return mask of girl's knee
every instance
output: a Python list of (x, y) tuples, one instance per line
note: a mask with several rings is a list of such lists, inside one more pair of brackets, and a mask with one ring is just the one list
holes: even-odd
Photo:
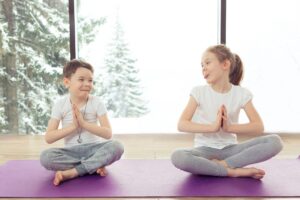
[(278, 153), (283, 149), (283, 143), (281, 138), (279, 138), (281, 137), (275, 134), (273, 134), (265, 137), (267, 138), (269, 145), (270, 143), (275, 152)]
[(174, 166), (180, 169), (184, 169), (185, 168), (184, 164), (186, 163), (187, 156), (187, 152), (186, 154), (185, 150), (182, 150), (178, 149), (180, 150), (176, 150), (172, 153), (171, 157), (171, 161)]

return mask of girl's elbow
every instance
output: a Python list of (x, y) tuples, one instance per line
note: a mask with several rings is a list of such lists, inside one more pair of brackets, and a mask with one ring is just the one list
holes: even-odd
[(177, 125), (177, 130), (180, 132), (184, 132), (185, 131), (184, 124), (182, 121), (179, 121)]
[(256, 130), (257, 134), (262, 135), (264, 132), (264, 126), (261, 122), (257, 127), (257, 132)]
[(264, 133), (264, 125), (262, 123), (260, 127), (260, 132), (263, 133)]

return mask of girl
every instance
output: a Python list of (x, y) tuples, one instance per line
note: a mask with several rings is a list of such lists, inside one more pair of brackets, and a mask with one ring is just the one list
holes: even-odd
[[(180, 169), (195, 174), (217, 176), (242, 177), (251, 177), (257, 179), (261, 179), (266, 174), (263, 170), (252, 167), (250, 168), (245, 168), (247, 165), (264, 161), (274, 156), (280, 152), (283, 146), (280, 137), (276, 135), (261, 136), (250, 140), (240, 144), (237, 144), (236, 134), (244, 134), (261, 135), (264, 130), (263, 123), (252, 102), (252, 94), (246, 89), (239, 85), (243, 75), (243, 65), (238, 55), (232, 53), (230, 49), (223, 45), (217, 45), (208, 48), (204, 53), (202, 59), (202, 73), (208, 84), (209, 85), (199, 86), (192, 89), (189, 101), (180, 118), (178, 125), (179, 131), (195, 133), (195, 148), (176, 150), (172, 155), (171, 159), (173, 164)], [(238, 124), (238, 116), (241, 109), (244, 109), (250, 123), (242, 124)]]
[[(90, 64), (79, 60), (72, 60), (65, 65), (63, 71), (64, 79), (64, 83), (70, 93), (58, 100), (52, 109), (51, 119), (49, 121), (45, 137), (47, 143), (51, 143), (64, 138), (65, 148), (54, 148), (43, 151), (40, 157), (40, 162), (46, 169), (56, 171), (53, 184), (57, 186), (63, 181), (87, 174), (97, 173), (101, 176), (105, 176), (106, 172), (104, 167), (120, 159), (123, 152), (123, 145), (116, 141), (109, 140), (112, 136), (112, 130), (106, 112), (106, 108), (99, 98), (89, 94), (93, 88), (93, 69)], [(60, 120), (62, 123), (62, 128), (59, 128)]]

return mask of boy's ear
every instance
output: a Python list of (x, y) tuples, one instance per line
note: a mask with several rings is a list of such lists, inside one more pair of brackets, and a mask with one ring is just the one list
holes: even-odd
[(68, 78), (64, 77), (63, 80), (63, 82), (66, 88), (69, 88), (70, 80)]

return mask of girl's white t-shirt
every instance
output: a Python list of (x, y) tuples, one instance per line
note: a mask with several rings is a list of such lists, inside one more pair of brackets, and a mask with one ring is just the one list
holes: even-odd
[[(193, 116), (192, 121), (196, 123), (207, 124), (211, 124), (215, 122), (219, 108), (224, 104), (227, 110), (228, 124), (234, 124), (238, 123), (239, 114), (241, 109), (252, 99), (252, 95), (250, 91), (240, 86), (232, 85), (231, 89), (226, 93), (219, 93), (213, 90), (212, 86), (206, 85), (198, 86), (193, 88), (191, 92), (191, 96), (195, 99), (198, 104), (198, 106)], [(237, 143), (237, 138), (235, 133), (224, 132), (221, 128), (220, 131), (215, 133), (199, 133), (195, 134), (194, 143), (195, 147), (205, 146), (214, 148), (221, 149), (229, 145)]]
[[(52, 110), (51, 118), (61, 120), (62, 129), (63, 128), (73, 123), (73, 115), (70, 97), (70, 95), (65, 95), (56, 102), (53, 107)], [(107, 113), (106, 107), (102, 102), (99, 97), (89, 95), (88, 100), (85, 105), (80, 108), (80, 111), (84, 118), (87, 122), (92, 123), (98, 124), (98, 117), (106, 113)], [(82, 128), (80, 131), (80, 128), (64, 138), (64, 142), (65, 146), (71, 146), (80, 144), (97, 142), (101, 142), (105, 141), (105, 139), (95, 135)], [(82, 143), (78, 143), (79, 132), (81, 132)]]

